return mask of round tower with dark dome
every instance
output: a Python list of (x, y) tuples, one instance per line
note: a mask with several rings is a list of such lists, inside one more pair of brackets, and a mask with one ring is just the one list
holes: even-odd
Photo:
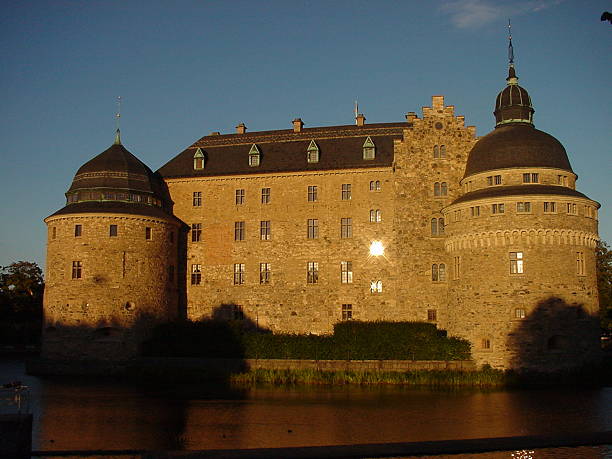
[(51, 359), (118, 360), (130, 358), (138, 353), (138, 348), (153, 324), (174, 318), (178, 311), (177, 277), (179, 220), (171, 214), (171, 202), (162, 180), (121, 144), (120, 134), (118, 129), (114, 144), (79, 168), (67, 193), (66, 206), (45, 219), (48, 229), (45, 296), (44, 301), (43, 357)]
[(449, 331), (472, 341), (472, 354), (478, 362), (500, 368), (532, 368), (550, 370), (577, 365), (598, 357), (598, 298), (595, 267), (595, 246), (598, 240), (597, 215), (599, 204), (576, 190), (577, 175), (573, 171), (564, 146), (552, 136), (535, 128), (533, 120), (534, 109), (528, 92), (518, 84), (518, 77), (511, 57), (506, 87), (497, 95), (494, 112), (496, 125), (494, 130), (478, 140), (470, 152), (461, 184), (463, 194), (444, 209), (447, 237), (444, 245), (454, 271), (449, 286)]

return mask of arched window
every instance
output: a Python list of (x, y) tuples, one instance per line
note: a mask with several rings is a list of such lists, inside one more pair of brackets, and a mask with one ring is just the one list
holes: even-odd
[(314, 140), (311, 140), (307, 150), (307, 162), (310, 163), (318, 163), (319, 161), (319, 148), (315, 142)]
[(444, 282), (442, 281), (446, 281), (446, 272), (445, 265), (446, 264), (442, 263), (440, 264), (439, 265), (438, 271), (439, 275), (439, 281)]
[(436, 218), (432, 218), (431, 221), (431, 235), (433, 236), (437, 236), (438, 234), (438, 219)]
[(439, 279), (438, 265), (437, 264), (433, 264), (432, 266), (431, 277), (432, 281), (437, 282)]
[(253, 144), (249, 152), (249, 166), (254, 167), (256, 167), (260, 165), (260, 152), (256, 144)]
[(439, 182), (435, 182), (434, 185), (434, 196), (440, 196), (441, 194), (441, 189), (440, 184)]
[(446, 147), (445, 145), (441, 145), (440, 148), (440, 153), (439, 157), (442, 158), (446, 158)]
[(368, 136), (366, 140), (363, 145), (363, 159), (366, 160), (371, 160), (375, 159), (375, 146), (373, 142), (369, 136)]
[(442, 182), (440, 185), (440, 195), (443, 196), (447, 196), (448, 191), (448, 187), (447, 182)]
[(195, 170), (199, 170), (204, 168), (205, 160), (205, 158), (201, 148), (198, 147), (195, 153), (193, 158), (194, 162), (194, 166), (193, 166)]
[(381, 189), (381, 185), (380, 180), (375, 180), (377, 181), (370, 181), (370, 191), (380, 191)]
[(433, 149), (433, 157), (434, 159), (438, 159), (440, 157), (440, 153), (439, 146), (437, 145), (435, 145)]
[(444, 218), (439, 218), (438, 221), (438, 234), (443, 236), (445, 227), (444, 221)]
[(379, 209), (375, 209), (377, 210), (370, 210), (370, 222), (381, 222), (382, 219), (381, 214), (381, 210)]

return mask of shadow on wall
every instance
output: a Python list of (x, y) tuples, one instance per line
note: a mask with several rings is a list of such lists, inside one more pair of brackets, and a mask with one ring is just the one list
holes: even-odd
[(585, 364), (596, 362), (600, 357), (600, 349), (599, 338), (600, 330), (598, 317), (590, 315), (581, 304), (569, 304), (557, 297), (551, 297), (540, 302), (532, 312), (522, 318), (522, 311), (519, 307), (513, 313), (518, 324), (514, 331), (508, 336), (507, 346), (512, 355), (510, 362), (510, 368), (544, 371), (552, 371), (579, 367)]

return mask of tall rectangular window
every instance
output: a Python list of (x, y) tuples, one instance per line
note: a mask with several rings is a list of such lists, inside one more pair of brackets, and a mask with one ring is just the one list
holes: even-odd
[(83, 263), (80, 261), (73, 261), (72, 264), (72, 276), (71, 274), (72, 279), (81, 279), (82, 277), (82, 273)]
[(261, 202), (262, 204), (266, 204), (270, 203), (271, 197), (271, 189), (269, 188), (262, 188), (261, 191)]
[(585, 264), (584, 253), (582, 252), (576, 252), (576, 274), (579, 275), (585, 275)]
[(307, 283), (310, 284), (314, 284), (318, 283), (319, 273), (319, 267), (318, 262), (307, 262)]
[(351, 261), (342, 261), (341, 264), (341, 283), (344, 284), (348, 284), (353, 282), (353, 278), (352, 263)]
[(342, 184), (341, 191), (341, 199), (344, 200), (350, 200), (351, 198), (351, 184)]
[(308, 186), (308, 202), (316, 202), (318, 199), (318, 188), (315, 184), (314, 186)]
[(236, 205), (240, 205), (244, 204), (245, 198), (245, 190), (243, 189), (236, 189), (235, 192), (235, 203)]
[(82, 225), (80, 224), (76, 224), (75, 227), (74, 235), (75, 237), (79, 237), (82, 236)]
[(240, 285), (244, 284), (245, 268), (245, 264), (243, 263), (236, 263), (238, 264), (234, 264), (234, 277), (233, 281), (234, 285)]
[(192, 239), (191, 237), (192, 242), (199, 242), (201, 241), (202, 229), (202, 224), (200, 223), (193, 223), (191, 226), (191, 233)]
[(271, 238), (271, 222), (269, 221), (261, 221), (260, 224), (260, 239), (263, 240), (270, 240)]
[(459, 256), (455, 256), (454, 258), (454, 262), (453, 279), (456, 280), (460, 278), (460, 271), (461, 267), (460, 263), (461, 261)]
[(544, 204), (543, 208), (545, 213), (555, 213), (556, 211), (556, 202), (544, 202)]
[(516, 205), (516, 209), (517, 213), (530, 213), (531, 211), (531, 203), (529, 202), (517, 202)]
[(118, 233), (118, 226), (114, 224), (111, 224), (109, 227), (109, 236), (112, 237), (117, 237)]
[(378, 223), (382, 221), (381, 209), (371, 209), (370, 212), (370, 222), (374, 222)]
[(202, 205), (202, 192), (198, 191), (199, 192), (193, 192), (193, 205), (194, 207), (198, 207)]
[(509, 252), (510, 264), (510, 274), (522, 274), (524, 271), (524, 263), (523, 252)]
[(319, 237), (319, 232), (318, 219), (308, 219), (307, 224), (307, 237), (310, 239), (314, 239)]
[(191, 267), (191, 285), (200, 285), (201, 283), (201, 279), (202, 273), (200, 264), (192, 264)]
[(353, 234), (352, 231), (352, 218), (348, 217), (350, 218), (341, 218), (341, 238), (351, 238)]
[(271, 280), (271, 264), (269, 263), (260, 263), (260, 284), (269, 284)]
[(57, 227), (53, 226), (55, 227), (51, 227), (51, 237), (52, 239), (56, 239), (57, 235)]
[(245, 224), (244, 220), (239, 222), (235, 222), (235, 232), (234, 237), (235, 241), (244, 241), (245, 239)]
[(152, 228), (150, 227), (145, 227), (145, 239), (148, 240), (152, 240)]
[(343, 321), (347, 321), (352, 320), (353, 316), (353, 311), (352, 304), (342, 304), (341, 315)]

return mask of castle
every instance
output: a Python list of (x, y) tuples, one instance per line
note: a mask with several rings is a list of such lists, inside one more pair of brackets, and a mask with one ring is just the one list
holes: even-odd
[(418, 115), (410, 111), (403, 122), (367, 124), (363, 114), (356, 114), (355, 125), (307, 128), (298, 117), (289, 129), (250, 133), (242, 122), (233, 134), (212, 133), (201, 138), (154, 173), (123, 146), (118, 132), (112, 146), (80, 167), (68, 191), (66, 206), (45, 219), (48, 229), (43, 356), (50, 359), (127, 359), (137, 354), (139, 344), (154, 324), (179, 317), (249, 319), (262, 328), (289, 333), (330, 333), (335, 322), (346, 320), (430, 321), (453, 336), (469, 339), (475, 361), (499, 368), (557, 368), (590, 360), (598, 353), (598, 300), (595, 267), (598, 203), (576, 190), (576, 178), (561, 142), (534, 127), (531, 98), (519, 82), (511, 59), (507, 83), (495, 100), (495, 129), (480, 139), (439, 95)]

